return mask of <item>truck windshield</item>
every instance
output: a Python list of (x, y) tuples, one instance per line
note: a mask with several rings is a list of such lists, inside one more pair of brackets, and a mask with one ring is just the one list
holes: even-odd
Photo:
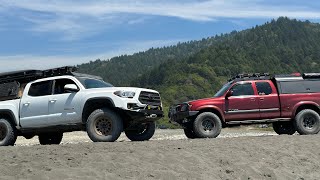
[(86, 89), (99, 88), (113, 87), (114, 86), (110, 84), (101, 80), (96, 79), (86, 78), (78, 77), (77, 79), (79, 80)]
[(229, 89), (232, 84), (232, 82), (230, 82), (226, 84), (213, 96), (216, 97), (220, 97), (225, 94), (228, 89)]

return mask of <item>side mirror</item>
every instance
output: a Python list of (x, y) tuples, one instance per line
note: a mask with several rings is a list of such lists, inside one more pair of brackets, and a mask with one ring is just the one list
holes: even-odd
[(233, 91), (231, 90), (229, 90), (226, 95), (226, 99), (227, 98), (233, 95)]
[(70, 93), (74, 92), (78, 92), (79, 91), (78, 87), (74, 84), (66, 84), (64, 87), (64, 91), (67, 92), (72, 92)]

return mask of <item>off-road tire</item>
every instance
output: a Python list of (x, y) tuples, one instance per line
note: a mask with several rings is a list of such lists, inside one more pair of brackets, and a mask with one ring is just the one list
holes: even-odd
[(273, 124), (273, 128), (276, 133), (280, 135), (285, 134), (289, 135), (293, 135), (296, 131), (294, 125), (292, 121), (285, 121), (281, 122), (274, 122)]
[(15, 127), (6, 119), (0, 119), (0, 146), (13, 146), (16, 141), (17, 137), (17, 133)]
[(209, 112), (203, 112), (197, 116), (193, 123), (193, 128), (195, 135), (199, 138), (213, 138), (217, 137), (220, 133), (222, 128), (222, 124), (220, 119), (216, 114)]
[(40, 134), (38, 135), (39, 143), (42, 145), (57, 145), (61, 143), (63, 137), (63, 133), (57, 132), (55, 133), (46, 133)]
[(89, 137), (93, 142), (113, 142), (117, 140), (123, 130), (123, 122), (119, 115), (112, 111), (112, 110), (105, 108), (101, 109), (98, 109), (92, 112), (88, 118), (86, 124), (86, 130)]
[[(128, 130), (125, 131), (126, 136), (132, 141), (146, 141), (150, 139), (151, 139), (155, 132), (156, 127), (155, 122), (151, 122), (141, 125), (138, 126), (137, 129), (133, 130), (132, 129)], [(141, 126), (143, 127), (138, 127)]]
[(294, 125), (298, 133), (302, 135), (316, 134), (319, 133), (320, 129), (320, 118), (319, 114), (315, 111), (310, 109), (304, 109), (297, 114), (295, 118)]
[(191, 128), (184, 128), (184, 134), (185, 134), (187, 138), (192, 139), (198, 138), (197, 137), (194, 132)]

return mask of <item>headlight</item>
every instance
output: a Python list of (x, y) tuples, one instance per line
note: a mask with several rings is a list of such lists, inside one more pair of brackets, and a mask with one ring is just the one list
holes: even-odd
[(127, 98), (133, 98), (135, 96), (135, 92), (131, 91), (117, 91), (115, 92), (114, 93), (114, 94), (120, 97)]

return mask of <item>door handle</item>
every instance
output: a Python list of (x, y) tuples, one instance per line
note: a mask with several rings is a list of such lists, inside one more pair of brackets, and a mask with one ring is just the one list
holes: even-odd
[(31, 105), (30, 104), (30, 102), (26, 102), (22, 105), (27, 106)]
[(51, 103), (54, 103), (58, 100), (56, 99), (52, 99), (48, 101)]
[(63, 109), (68, 111), (69, 110), (74, 110), (74, 108), (72, 107), (68, 107), (70, 108), (65, 108)]
[(255, 101), (255, 98), (250, 98), (251, 101)]
[(264, 101), (264, 98), (260, 98), (261, 101)]

